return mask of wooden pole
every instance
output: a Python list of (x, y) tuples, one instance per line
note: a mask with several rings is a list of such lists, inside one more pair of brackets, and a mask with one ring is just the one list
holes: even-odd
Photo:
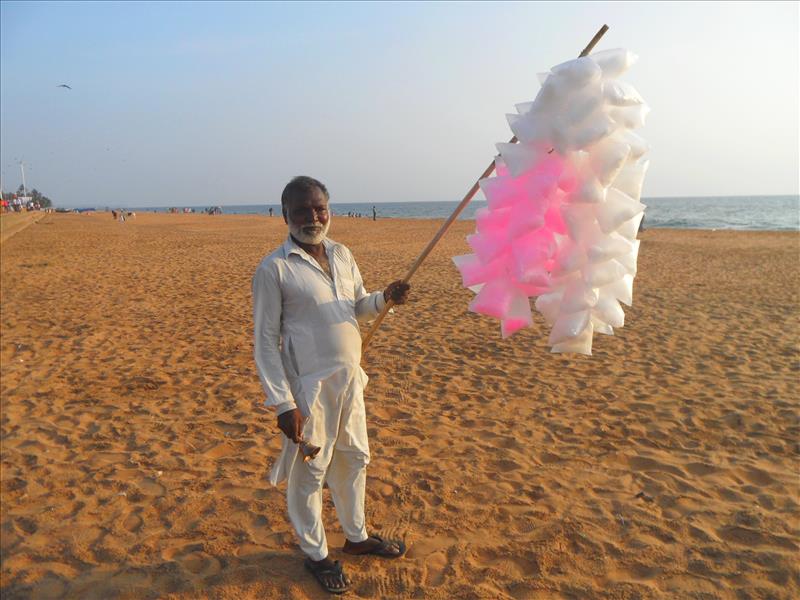
[[(444, 223), (436, 234), (419, 256), (401, 281), (408, 282), (423, 262), (445, 234), (456, 219), (478, 191), (480, 180), (490, 176), (494, 170), (495, 164), (494, 159), (476, 181), (453, 212)], [(394, 302), (390, 299), (373, 323), (370, 329), (362, 341), (362, 354), (365, 352), (375, 332), (379, 327), (389, 310), (394, 306)], [(580, 54), (579, 57), (587, 56), (609, 28), (604, 24)], [(508, 143), (516, 143), (517, 139), (515, 135)]]

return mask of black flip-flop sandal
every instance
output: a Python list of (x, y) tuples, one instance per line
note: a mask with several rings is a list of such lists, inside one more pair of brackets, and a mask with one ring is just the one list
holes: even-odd
[[(375, 539), (381, 542), (379, 546), (369, 551), (356, 553), (344, 552), (355, 556), (372, 555), (393, 559), (402, 557), (406, 551), (406, 546), (404, 542), (397, 540), (385, 540), (380, 536), (376, 534), (370, 534), (369, 538)], [(399, 553), (395, 553), (391, 547), (395, 544), (399, 549)]]
[[(309, 572), (313, 574), (322, 587), (328, 592), (334, 594), (342, 594), (346, 592), (350, 589), (350, 585), (347, 580), (342, 567), (339, 561), (334, 561), (334, 567), (319, 567), (315, 566), (314, 562), (307, 558), (304, 562), (304, 565)], [(344, 587), (338, 588), (334, 588), (330, 587), (325, 583), (324, 579), (329, 577), (337, 577)]]

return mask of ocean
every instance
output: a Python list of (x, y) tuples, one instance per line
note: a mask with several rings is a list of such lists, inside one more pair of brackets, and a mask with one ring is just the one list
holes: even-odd
[[(675, 197), (643, 198), (642, 202), (646, 205), (644, 228), (710, 229), (800, 231), (800, 196), (783, 196), (688, 197)], [(330, 206), (334, 216), (346, 217), (349, 213), (371, 219), (374, 205), (379, 218), (424, 218), (443, 219), (448, 217), (459, 202), (412, 202), (373, 203), (340, 203), (332, 202)], [(280, 204), (258, 205), (222, 205), (223, 214), (267, 214), (271, 206), (275, 215), (280, 216)], [(471, 220), (479, 208), (486, 206), (486, 201), (473, 200), (461, 214), (460, 219)], [(141, 207), (126, 210), (167, 212), (169, 207)], [(202, 211), (204, 207), (194, 207), (194, 211)]]

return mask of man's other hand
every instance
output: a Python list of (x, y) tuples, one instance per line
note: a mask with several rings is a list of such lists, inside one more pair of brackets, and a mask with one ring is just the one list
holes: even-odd
[(280, 414), (277, 419), (280, 430), (290, 439), (297, 444), (302, 441), (302, 435), (304, 420), (301, 411), (295, 408), (295, 409)]
[(400, 280), (390, 283), (383, 292), (384, 300), (387, 301), (390, 299), (396, 304), (404, 304), (407, 302), (410, 285)]

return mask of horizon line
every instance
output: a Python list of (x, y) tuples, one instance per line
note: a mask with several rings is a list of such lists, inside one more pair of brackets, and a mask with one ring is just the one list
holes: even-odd
[[(793, 194), (761, 194), (757, 195), (749, 194), (730, 195), (678, 196), (642, 196), (641, 200), (683, 199), (690, 198), (702, 199), (711, 198), (736, 198), (759, 197), (767, 198), (774, 197), (792, 197), (800, 199), (800, 194)], [(280, 201), (276, 203), (234, 204), (233, 203), (219, 204), (185, 204), (138, 206), (130, 206), (130, 208), (146, 209), (151, 208), (204, 208), (232, 206), (243, 207), (281, 207)], [(423, 204), (444, 202), (457, 204), (459, 200), (424, 200), (420, 201), (382, 201), (360, 202), (330, 202), (331, 205), (373, 205), (377, 206), (383, 204)], [(80, 205), (70, 206), (53, 203), (52, 208), (87, 208), (91, 205)], [(109, 205), (101, 205), (106, 208), (125, 208), (127, 206)], [(471, 202), (480, 202), (485, 203), (486, 199), (476, 199)], [(99, 205), (94, 205), (96, 210)]]

